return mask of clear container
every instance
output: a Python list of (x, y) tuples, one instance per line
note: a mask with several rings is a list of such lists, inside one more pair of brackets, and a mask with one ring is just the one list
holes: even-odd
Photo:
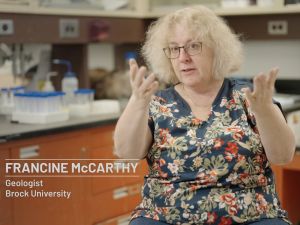
[(14, 95), (15, 105), (15, 112), (19, 113), (20, 112), (24, 112), (23, 106), (23, 102), (24, 94), (22, 93), (17, 93)]
[(1, 99), (0, 101), (2, 106), (9, 105), (10, 103), (10, 92), (8, 88), (2, 88), (1, 91)]
[(21, 123), (36, 124), (42, 124), (63, 121), (69, 119), (69, 112), (63, 109), (62, 104), (62, 96), (65, 95), (61, 92), (56, 92), (50, 91), (52, 92), (36, 92), (16, 93), (15, 98), (17, 106), (14, 110), (12, 114), (12, 120), (17, 121)]
[(86, 104), (91, 105), (94, 99), (94, 95), (95, 91), (91, 89), (79, 89), (74, 92), (75, 96), (75, 104)]
[(63, 103), (63, 98), (65, 95), (65, 93), (63, 92), (54, 91), (49, 93), (48, 104), (48, 111), (51, 112), (58, 112), (63, 111), (64, 106)]
[(15, 104), (15, 112), (22, 113), (30, 113), (32, 109), (33, 112), (33, 105), (32, 105), (30, 100), (31, 94), (30, 92), (25, 92), (27, 93), (16, 93), (14, 94)]
[(23, 86), (18, 86), (11, 88), (11, 91), (14, 93), (24, 93), (25, 91), (25, 87)]
[(74, 76), (67, 76), (63, 78), (62, 83), (62, 89), (66, 94), (65, 99), (67, 104), (70, 104), (74, 102), (74, 91), (78, 90), (78, 79)]
[(38, 92), (34, 92), (29, 96), (28, 100), (30, 101), (30, 105), (34, 106), (31, 108), (31, 112), (34, 113), (41, 113), (43, 112), (42, 108), (43, 98), (42, 100), (43, 96)]
[(6, 107), (8, 106), (13, 107), (15, 106), (14, 95), (16, 93), (23, 93), (25, 92), (25, 88), (22, 86), (16, 86), (18, 87), (8, 88), (3, 88), (1, 89), (0, 100), (0, 105)]
[(65, 110), (66, 106), (64, 100), (64, 96), (65, 98), (66, 93), (61, 91), (56, 91), (56, 93), (58, 97), (58, 106), (60, 111), (61, 111)]
[(74, 92), (74, 103), (69, 105), (69, 108), (70, 116), (79, 117), (85, 117), (90, 115), (91, 114), (93, 99), (94, 101), (94, 93), (95, 91), (91, 89), (78, 89), (78, 90)]
[(40, 92), (35, 94), (36, 113), (43, 114), (45, 114), (53, 112), (53, 107), (51, 106), (52, 98), (52, 94), (47, 92)]
[(57, 92), (53, 91), (55, 92), (36, 92), (16, 93), (14, 94), (16, 103), (15, 111), (19, 113), (21, 113), (44, 114), (55, 113), (63, 111), (63, 96), (66, 94), (62, 92)]

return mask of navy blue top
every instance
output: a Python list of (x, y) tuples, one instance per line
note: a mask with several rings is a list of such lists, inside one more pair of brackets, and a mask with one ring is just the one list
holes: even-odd
[(149, 168), (149, 173), (146, 177), (142, 193), (142, 201), (133, 212), (133, 218), (141, 216), (173, 224), (230, 224), (241, 223), (259, 220), (263, 218), (281, 218), (287, 221), (287, 213), (281, 209), (275, 189), (274, 177), (261, 142), (256, 123), (255, 118), (241, 89), (250, 86), (250, 83), (226, 77), (212, 105), (209, 117), (205, 120), (200, 120), (194, 116), (188, 104), (173, 87), (157, 92), (150, 103), (149, 120), (149, 125), (153, 133), (154, 140), (147, 156)]

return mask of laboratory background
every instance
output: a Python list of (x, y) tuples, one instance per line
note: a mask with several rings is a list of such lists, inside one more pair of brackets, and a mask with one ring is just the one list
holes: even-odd
[[(296, 137), (297, 147), (293, 161), (285, 166), (272, 166), (276, 177), (277, 190), (282, 206), (288, 213), (293, 224), (300, 224), (300, 55), (300, 0), (132, 0), (0, 0), (0, 188), (0, 225), (125, 225), (129, 223), (130, 214), (141, 199), (140, 193), (143, 183), (143, 177), (147, 172), (147, 165), (145, 161), (141, 161), (134, 175), (126, 177), (109, 176), (105, 177), (81, 176), (59, 177), (43, 176), (44, 187), (31, 187), (40, 191), (68, 191), (72, 193), (70, 198), (50, 198), (10, 197), (6, 196), (6, 189), (20, 191), (24, 186), (8, 186), (6, 182), (7, 178), (21, 180), (5, 170), (6, 162), (13, 161), (39, 162), (46, 159), (69, 160), (117, 159), (113, 152), (113, 133), (115, 125), (131, 94), (128, 66), (128, 60), (134, 57), (140, 65), (144, 64), (140, 51), (148, 26), (159, 17), (171, 11), (193, 5), (205, 5), (227, 21), (230, 27), (240, 36), (245, 48), (245, 61), (241, 69), (231, 76), (250, 81), (258, 72), (266, 72), (275, 65), (280, 68), (275, 87), (274, 99), (280, 102), (288, 124), (293, 130)], [(22, 177), (22, 181), (38, 181), (42, 178)]]

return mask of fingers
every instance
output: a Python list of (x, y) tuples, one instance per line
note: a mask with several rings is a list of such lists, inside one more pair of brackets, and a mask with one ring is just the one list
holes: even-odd
[(137, 88), (139, 88), (143, 82), (147, 71), (145, 67), (143, 66), (139, 68), (135, 76), (135, 78), (133, 82), (133, 85)]
[(159, 86), (159, 82), (157, 81), (153, 81), (155, 82), (151, 83), (150, 87), (146, 93), (148, 96), (151, 96), (158, 90)]
[(139, 95), (147, 98), (153, 94), (157, 91), (159, 85), (158, 81), (155, 80), (156, 78), (154, 74), (152, 73), (146, 78), (144, 80), (138, 89)]
[(270, 88), (274, 88), (276, 79), (277, 77), (278, 71), (279, 73), (279, 68), (273, 68), (269, 73), (268, 80), (267, 78), (268, 87)]
[(265, 75), (263, 73), (259, 73), (258, 75), (254, 77), (253, 82), (254, 87), (253, 88), (253, 94), (256, 96), (261, 96), (263, 95), (265, 79)]
[(139, 88), (141, 92), (145, 92), (149, 89), (151, 84), (155, 81), (155, 76), (153, 73), (149, 75), (143, 82), (140, 86)]
[(272, 97), (275, 83), (278, 72), (278, 68), (273, 68), (268, 74), (260, 73), (256, 76), (254, 77), (253, 82), (254, 87), (253, 88), (253, 92), (248, 88), (243, 88), (242, 90), (245, 94), (246, 97), (250, 104), (251, 105), (259, 107), (258, 105), (263, 105), (272, 101)]
[(245, 93), (247, 99), (250, 103), (255, 100), (255, 97), (251, 92), (250, 88), (244, 88), (240, 89)]
[(131, 59), (129, 60), (130, 76), (130, 80), (132, 84), (134, 80), (135, 80), (137, 71), (138, 71), (138, 67), (137, 63), (135, 59)]
[(156, 80), (155, 82), (156, 77), (153, 73), (149, 75), (149, 76), (145, 78), (146, 73), (147, 71), (146, 67), (142, 66), (140, 67), (139, 68), (137, 62), (133, 59), (132, 58), (129, 62), (130, 70), (130, 79), (133, 92), (137, 96), (139, 96), (143, 98), (152, 95), (156, 91), (157, 91), (159, 84)]
[(135, 59), (131, 59), (129, 60), (130, 72), (130, 79), (132, 87), (139, 87), (143, 81), (144, 77), (146, 73), (146, 68), (143, 66), (139, 68), (137, 63)]
[(274, 90), (276, 78), (279, 70), (278, 68), (274, 68), (267, 74), (265, 74), (261, 73), (254, 77), (254, 92), (252, 93), (258, 97), (263, 97), (272, 95)]

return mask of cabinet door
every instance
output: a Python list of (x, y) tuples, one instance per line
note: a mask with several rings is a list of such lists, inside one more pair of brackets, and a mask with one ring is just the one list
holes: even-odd
[(138, 204), (141, 200), (140, 194), (141, 188), (141, 184), (135, 184), (131, 185), (128, 185), (118, 188), (113, 189), (99, 194), (94, 196), (93, 200), (90, 204), (90, 209), (89, 214), (90, 212), (89, 220), (88, 224), (93, 224), (97, 222), (105, 221), (132, 211)]
[(96, 223), (95, 225), (128, 225), (130, 221), (131, 217), (131, 211), (130, 213), (110, 219), (103, 222)]
[[(99, 178), (91, 178), (92, 186), (92, 195), (96, 195), (96, 194), (110, 190), (115, 188), (137, 183), (141, 183), (142, 184), (144, 180), (144, 176), (147, 172), (147, 168), (148, 168), (146, 161), (147, 160), (137, 161), (133, 160), (132, 163), (139, 163), (136, 167), (136, 171), (135, 172), (115, 174), (108, 174), (107, 178), (106, 176)], [(108, 147), (103, 147), (95, 149), (90, 150), (91, 159), (98, 159), (100, 163), (101, 162), (105, 162), (104, 158), (105, 159), (115, 159), (115, 161), (116, 162), (124, 162), (126, 163), (130, 161), (123, 161), (116, 158), (112, 153), (113, 150), (111, 146)], [(119, 176), (114, 176), (114, 175), (118, 175)], [(114, 162), (114, 161), (110, 161), (110, 162)]]
[[(89, 157), (92, 159), (97, 159), (101, 160), (106, 159), (116, 159), (118, 162), (118, 158), (113, 154), (113, 138), (114, 126), (112, 125), (103, 127), (93, 130), (89, 136)], [(146, 160), (139, 161), (132, 161), (139, 163), (136, 169), (136, 173), (128, 173), (126, 177), (115, 177), (91, 178), (92, 194), (93, 195), (106, 191), (119, 187), (131, 184), (138, 183), (143, 183), (144, 175), (147, 174), (148, 168)]]
[[(30, 181), (43, 181), (43, 186), (39, 187), (27, 188), (30, 193), (32, 190), (49, 192), (49, 191), (61, 193), (64, 191), (71, 192), (71, 195), (69, 199), (62, 197), (34, 197), (30, 196), (26, 198), (13, 198), (14, 208), (14, 220), (16, 225), (29, 225), (36, 224), (51, 225), (55, 224), (72, 225), (82, 225), (81, 204), (84, 199), (84, 195), (83, 178), (71, 177), (45, 177), (41, 178), (37, 177), (22, 178), (14, 178), (14, 180), (19, 181), (23, 180)], [(55, 162), (53, 161), (49, 161), (49, 159), (78, 159), (84, 157), (85, 145), (84, 147), (85, 137), (77, 134), (73, 136), (67, 135), (68, 136), (61, 135), (56, 138), (52, 138), (45, 141), (44, 137), (40, 143), (40, 139), (33, 139), (30, 143), (22, 144), (12, 149), (12, 159), (24, 158), (28, 158), (35, 161), (34, 159), (48, 159), (43, 162)]]
[[(89, 199), (86, 204), (90, 207), (86, 222), (86, 224), (94, 224), (96, 221), (102, 224), (101, 220), (105, 224), (123, 224), (124, 220), (118, 217), (119, 216), (132, 211), (140, 201), (140, 194), (144, 176), (147, 170), (147, 166), (145, 160), (139, 162), (136, 173), (130, 173), (125, 175), (138, 176), (136, 177), (116, 177), (112, 176), (108, 177), (97, 177), (89, 179), (90, 184)], [(107, 126), (94, 130), (89, 136), (89, 157), (94, 160), (114, 159), (119, 162), (119, 160), (113, 153), (113, 134), (114, 126)], [(117, 216), (119, 219), (116, 219)]]
[(0, 179), (1, 183), (0, 190), (0, 225), (11, 225), (13, 224), (12, 219), (12, 200), (9, 198), (5, 197), (5, 193), (6, 189), (5, 182), (6, 178), (5, 177), (5, 159), (7, 159), (10, 157), (10, 153), (8, 148), (1, 148), (0, 146)]
[(300, 204), (299, 206), (300, 198), (299, 192), (300, 186), (300, 178), (299, 180), (300, 172), (300, 156), (298, 152), (297, 151), (292, 162), (284, 166), (283, 165), (282, 176), (282, 207), (287, 210), (289, 217), (289, 218), (293, 224), (299, 224), (300, 222)]
[(276, 180), (276, 184), (277, 192), (279, 195), (282, 207), (288, 212), (289, 218), (293, 224), (299, 224), (300, 220), (300, 208), (299, 204), (300, 200), (299, 190), (300, 186), (300, 182), (299, 178), (300, 174), (300, 155), (296, 153), (292, 162), (286, 165), (281, 166), (277, 166), (273, 165), (272, 168), (274, 172)]

